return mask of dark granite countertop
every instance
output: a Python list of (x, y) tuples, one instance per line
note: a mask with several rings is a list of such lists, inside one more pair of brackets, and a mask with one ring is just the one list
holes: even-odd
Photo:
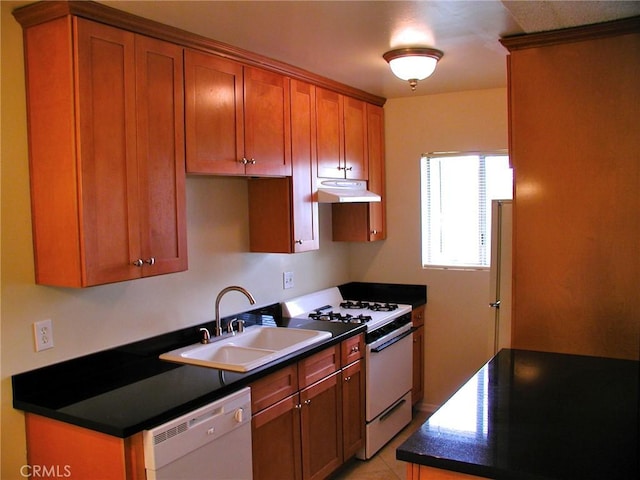
[(412, 305), (415, 308), (423, 305), (427, 303), (427, 285), (405, 284), (382, 283), (376, 282), (350, 282), (338, 286), (343, 298), (349, 300), (357, 300), (383, 302), (389, 302)]
[(395, 452), (399, 460), (488, 478), (507, 479), (557, 479), (604, 480), (640, 478), (639, 409), (640, 362), (584, 356), (505, 349), (501, 351), (462, 387), (405, 442)]
[(364, 325), (323, 322), (311, 320), (282, 318), (279, 303), (231, 317), (244, 318), (246, 325), (259, 324), (291, 328), (301, 328), (331, 331), (332, 339), (287, 356), (246, 373), (225, 372), (210, 368), (172, 363), (157, 358), (161, 353), (199, 342), (199, 327), (206, 327), (213, 331), (211, 322), (52, 365), (13, 376), (13, 404), (16, 409), (38, 414), (122, 438), (153, 427), (221, 398), (274, 371), (366, 330)]

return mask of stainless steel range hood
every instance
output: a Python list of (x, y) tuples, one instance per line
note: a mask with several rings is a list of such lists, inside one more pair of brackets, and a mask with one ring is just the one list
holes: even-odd
[(318, 188), (318, 203), (343, 203), (366, 202), (381, 202), (381, 196), (368, 190), (366, 181), (356, 180), (341, 180), (319, 179)]

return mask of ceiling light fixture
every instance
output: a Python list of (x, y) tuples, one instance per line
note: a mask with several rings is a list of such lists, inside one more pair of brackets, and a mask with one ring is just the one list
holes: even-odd
[(389, 64), (392, 71), (398, 78), (408, 81), (412, 90), (416, 89), (417, 82), (428, 77), (434, 72), (437, 62), (445, 55), (442, 51), (430, 48), (416, 47), (408, 47), (393, 50), (385, 53), (383, 57)]

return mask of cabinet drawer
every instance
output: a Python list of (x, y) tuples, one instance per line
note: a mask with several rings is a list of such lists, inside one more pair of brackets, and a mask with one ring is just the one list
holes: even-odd
[(341, 344), (341, 363), (342, 367), (343, 367), (361, 358), (362, 358), (364, 350), (364, 335), (360, 334), (343, 341)]
[(309, 357), (303, 360), (298, 363), (298, 383), (300, 389), (304, 388), (321, 379), (335, 372), (339, 369), (340, 361), (340, 345), (335, 345)]
[(251, 384), (252, 412), (254, 414), (259, 411), (274, 404), (298, 391), (298, 385), (297, 366), (294, 364), (283, 368)]
[(412, 318), (412, 325), (415, 327), (419, 327), (423, 325), (424, 325), (424, 318), (425, 308), (426, 307), (422, 306), (421, 307), (417, 307), (413, 309), (411, 314)]

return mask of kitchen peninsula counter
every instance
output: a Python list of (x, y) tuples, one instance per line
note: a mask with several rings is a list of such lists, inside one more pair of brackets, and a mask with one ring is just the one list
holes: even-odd
[(640, 362), (635, 361), (520, 350), (504, 349), (485, 365), (408, 439), (396, 451), (397, 459), (412, 463), (409, 478), (446, 478), (429, 475), (447, 471), (447, 478), (472, 478), (461, 474), (486, 478), (534, 480), (549, 479), (611, 480), (640, 478), (639, 454)]
[(234, 392), (268, 374), (365, 331), (365, 325), (282, 318), (280, 306), (276, 304), (223, 319), (223, 326), (228, 319), (243, 318), (247, 326), (258, 324), (288, 328), (300, 328), (329, 331), (333, 334), (331, 338), (245, 373), (238, 373), (165, 361), (158, 358), (161, 353), (196, 343), (201, 339), (200, 326), (213, 331), (213, 322), (188, 328), (12, 376), (14, 408), (118, 437), (125, 438), (146, 429), (154, 427)]

